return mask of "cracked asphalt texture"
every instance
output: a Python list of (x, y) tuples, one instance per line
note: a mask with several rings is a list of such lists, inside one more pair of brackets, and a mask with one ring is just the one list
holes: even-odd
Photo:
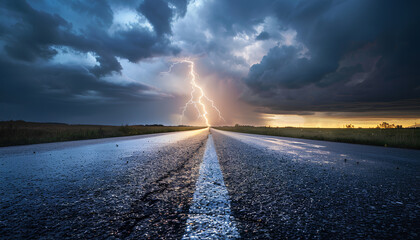
[[(208, 129), (174, 133), (10, 147), (0, 149), (0, 239), (93, 239), (179, 239), (183, 236), (207, 140)], [(225, 132), (211, 129), (220, 165), (231, 202), (231, 214), (235, 220), (241, 238), (248, 239), (420, 239), (420, 151), (318, 141)]]
[[(60, 143), (47, 145), (45, 144), (1, 149), (0, 156), (1, 172), (0, 181), (0, 239), (7, 239), (90, 239), (94, 238), (98, 239), (176, 239), (182, 237), (190, 203), (193, 195), (206, 140), (208, 130), (197, 130), (198, 134), (185, 137), (175, 137), (186, 133), (177, 133), (163, 134), (156, 137), (128, 137), (128, 142), (123, 138), (116, 138), (108, 141), (100, 140), (78, 141), (73, 143), (63, 143), (66, 147), (61, 147)], [(40, 149), (41, 152), (32, 153), (32, 149)], [(52, 159), (47, 158), (51, 155)]]
[(241, 237), (245, 239), (418, 239), (420, 230), (420, 183), (420, 151), (318, 141), (244, 134), (212, 130), (214, 139), (224, 177), (231, 199), (232, 212), (238, 223)]

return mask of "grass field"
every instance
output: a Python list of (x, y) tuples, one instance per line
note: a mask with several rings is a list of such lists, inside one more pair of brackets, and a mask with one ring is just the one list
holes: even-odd
[(203, 128), (204, 127), (174, 126), (159, 126), (161, 125), (147, 126), (140, 125), (126, 126), (92, 125), (72, 125), (57, 123), (38, 123), (19, 121), (0, 121), (0, 146), (7, 146), (52, 142), (76, 140), (90, 139), (112, 137), (136, 135), (156, 133), (192, 130)]
[(322, 128), (277, 128), (263, 127), (241, 126), (236, 126), (234, 127), (216, 127), (216, 129), (238, 132), (287, 137), (299, 138), (330, 141), (352, 143), (373, 145), (382, 146), (406, 148), (420, 149), (420, 129), (378, 129), (374, 128), (370, 129), (366, 129)]

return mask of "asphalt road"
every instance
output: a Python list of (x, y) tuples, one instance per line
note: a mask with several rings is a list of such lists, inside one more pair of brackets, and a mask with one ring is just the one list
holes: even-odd
[(0, 148), (0, 239), (31, 239), (35, 238), (52, 239), (198, 239), (203, 238), (236, 239), (416, 239), (420, 238), (420, 151), (308, 140), (265, 136), (210, 130), (205, 129), (193, 131), (116, 138)]

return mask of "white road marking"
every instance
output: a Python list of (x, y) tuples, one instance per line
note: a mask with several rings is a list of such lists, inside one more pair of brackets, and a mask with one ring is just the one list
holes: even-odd
[(222, 171), (221, 172), (211, 133), (208, 138), (202, 164), (200, 167), (200, 172), (193, 198), (193, 202), (190, 208), (188, 217), (186, 230), (183, 239), (235, 239), (240, 237), (233, 217), (231, 215), (229, 195), (226, 187), (224, 183)]

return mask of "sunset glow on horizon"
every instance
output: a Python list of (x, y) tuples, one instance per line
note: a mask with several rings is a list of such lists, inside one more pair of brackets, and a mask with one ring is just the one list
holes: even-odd
[(346, 125), (352, 124), (355, 128), (376, 128), (380, 124), (384, 122), (391, 124), (398, 125), (402, 125), (404, 128), (409, 127), (413, 127), (420, 123), (420, 118), (398, 119), (400, 118), (386, 118), (382, 117), (376, 118), (353, 118), (339, 117), (317, 116), (316, 115), (310, 116), (288, 115), (275, 115), (267, 114), (266, 116), (265, 114), (266, 122), (263, 126), (278, 127), (294, 127), (317, 128), (346, 128)]

